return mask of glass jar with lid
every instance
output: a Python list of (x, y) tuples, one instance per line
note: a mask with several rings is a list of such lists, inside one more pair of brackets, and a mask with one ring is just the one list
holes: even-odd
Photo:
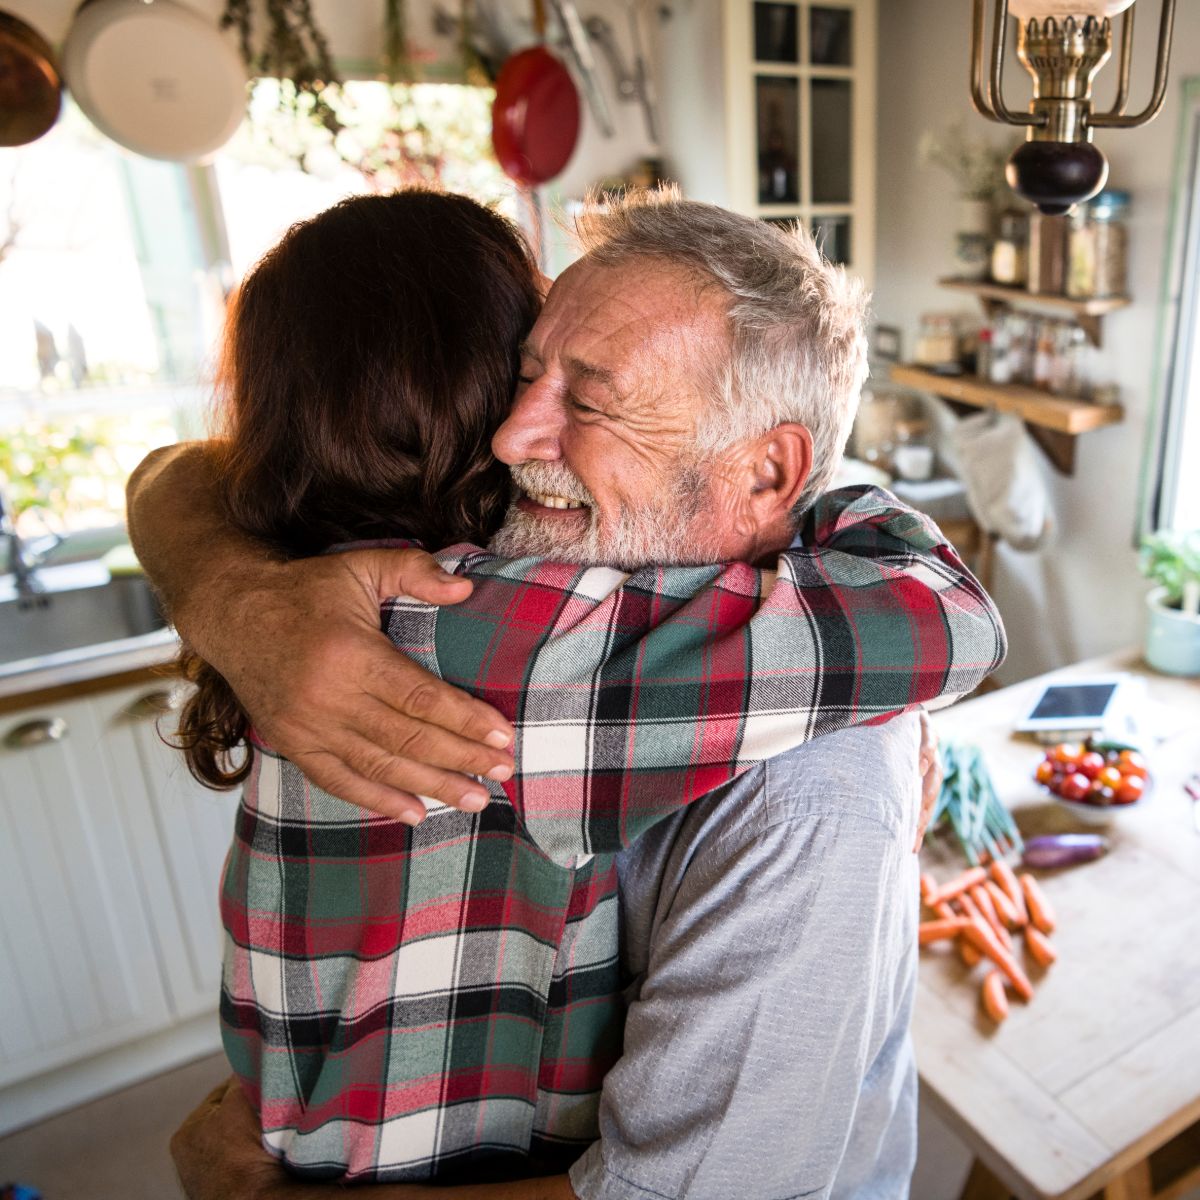
[(1007, 209), (1000, 215), (998, 236), (993, 244), (991, 254), (991, 275), (994, 282), (1008, 286), (1018, 287), (1024, 285), (1027, 275), (1028, 218), (1026, 213), (1016, 209)]
[(1069, 265), (1066, 286), (1067, 294), (1075, 298), (1124, 296), (1127, 285), (1128, 236), (1125, 221), (1130, 203), (1129, 193), (1107, 188), (1085, 205), (1079, 205), (1072, 216), (1069, 238)]

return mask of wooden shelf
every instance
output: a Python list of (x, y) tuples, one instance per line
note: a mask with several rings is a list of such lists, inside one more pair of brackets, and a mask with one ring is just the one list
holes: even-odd
[(915, 365), (894, 364), (890, 371), (892, 382), (930, 392), (956, 404), (1011, 413), (1026, 421), (1032, 435), (1058, 469), (1068, 475), (1074, 471), (1074, 440), (1077, 435), (1121, 422), (1124, 416), (1122, 406), (1097, 404), (1081, 399), (1055, 396), (1027, 386), (993, 384), (968, 375), (945, 376)]
[(938, 280), (939, 286), (975, 295), (991, 317), (998, 306), (1016, 307), (1067, 313), (1084, 329), (1090, 341), (1098, 348), (1101, 343), (1101, 317), (1130, 305), (1131, 299), (1125, 296), (1078, 299), (1066, 296), (1035, 294), (1024, 289), (983, 281), (964, 280), (953, 276)]

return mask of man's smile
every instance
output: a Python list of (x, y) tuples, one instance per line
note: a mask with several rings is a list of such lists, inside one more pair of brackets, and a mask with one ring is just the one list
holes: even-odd
[(586, 512), (588, 507), (583, 501), (557, 495), (522, 491), (516, 502), (517, 509), (532, 515), (540, 516), (565, 514), (571, 512)]

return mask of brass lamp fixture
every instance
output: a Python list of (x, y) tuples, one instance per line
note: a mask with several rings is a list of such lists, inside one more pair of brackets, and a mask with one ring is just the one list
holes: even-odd
[[(1003, 124), (1026, 127), (1026, 140), (1011, 156), (1005, 171), (1010, 188), (1048, 214), (1063, 213), (1102, 190), (1108, 175), (1108, 162), (1092, 141), (1095, 128), (1129, 129), (1146, 124), (1160, 112), (1165, 99), (1176, 0), (1162, 0), (1155, 80), (1150, 102), (1139, 114), (1127, 115), (1133, 44), (1135, 0), (994, 0), (990, 70), (985, 80), (985, 24), (987, 0), (973, 0), (971, 96), (975, 109), (985, 117)], [(1012, 112), (1004, 102), (1002, 81), (1009, 15), (1018, 19), (1017, 57), (1033, 79), (1033, 98), (1026, 113)], [(1092, 88), (1095, 77), (1113, 53), (1112, 18), (1121, 14), (1118, 88), (1112, 109), (1100, 113), (1094, 110)]]

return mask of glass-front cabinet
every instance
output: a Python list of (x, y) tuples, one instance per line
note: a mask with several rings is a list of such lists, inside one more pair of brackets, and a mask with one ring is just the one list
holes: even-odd
[(876, 0), (850, 0), (821, 4), (798, 0), (724, 0), (724, 35), (727, 101), (727, 148), (732, 206), (776, 223), (807, 223), (829, 257), (870, 277), (874, 259), (875, 55)]

